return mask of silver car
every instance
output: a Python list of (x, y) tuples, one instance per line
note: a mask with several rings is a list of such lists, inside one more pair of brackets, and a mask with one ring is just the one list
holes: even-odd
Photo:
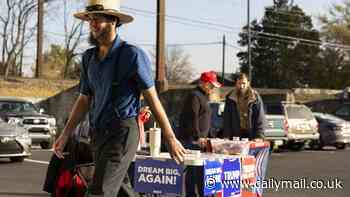
[[(287, 143), (284, 143), (290, 148), (296, 150), (300, 150), (304, 148), (305, 143), (311, 143), (318, 140), (319, 136), (318, 130), (318, 126), (317, 122), (310, 109), (306, 106), (302, 104), (286, 103), (282, 102), (280, 103), (271, 103), (269, 104), (265, 103), (265, 107), (267, 114), (271, 114), (275, 115), (275, 121), (280, 120), (277, 122), (269, 122), (269, 126), (276, 124), (279, 128), (278, 134), (276, 129), (269, 133), (270, 135), (274, 134), (284, 138), (285, 136), (287, 139)], [(265, 131), (265, 135), (269, 134)], [(268, 127), (267, 131), (270, 129)]]
[(319, 124), (319, 128), (318, 130), (320, 134), (320, 140), (317, 148), (321, 148), (324, 146), (328, 145), (332, 145), (336, 146), (337, 149), (345, 149), (347, 144), (350, 144), (350, 122), (330, 114), (324, 113), (313, 113), (317, 120)]
[(22, 126), (29, 131), (30, 136), (33, 144), (39, 144), (43, 149), (47, 149), (51, 148), (54, 141), (55, 141), (56, 129), (56, 119), (52, 116), (45, 114), (43, 109), (39, 109), (31, 102), (27, 100), (16, 98), (0, 98), (0, 118), (7, 122), (11, 120), (19, 122), (22, 122)]
[(0, 121), (0, 158), (8, 158), (13, 162), (21, 162), (23, 161), (25, 157), (27, 157), (31, 155), (31, 143), (32, 143), (31, 139), (27, 130), (20, 125), (22, 123), (18, 122), (14, 122), (10, 121), (11, 123), (4, 122), (1, 118)]

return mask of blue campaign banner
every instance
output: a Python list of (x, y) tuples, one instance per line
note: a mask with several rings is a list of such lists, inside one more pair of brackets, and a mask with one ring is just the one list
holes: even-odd
[(149, 159), (138, 159), (135, 161), (134, 178), (134, 188), (136, 192), (144, 193), (163, 194), (167, 194), (182, 195), (182, 186), (183, 174), (184, 166), (176, 164), (175, 160), (168, 160), (164, 161)]
[(222, 182), (221, 184), (222, 176), (222, 161), (218, 160), (205, 160), (204, 163), (204, 178), (203, 176), (204, 184), (204, 195), (209, 195), (217, 193), (222, 191)]
[(223, 197), (237, 197), (241, 196), (241, 185), (240, 181), (241, 179), (240, 175), (241, 171), (241, 165), (240, 158), (236, 158), (234, 159), (224, 159), (223, 168), (222, 183), (223, 181)]

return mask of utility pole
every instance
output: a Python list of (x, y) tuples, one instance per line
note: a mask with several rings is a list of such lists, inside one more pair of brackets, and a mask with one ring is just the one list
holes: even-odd
[(222, 84), (225, 85), (224, 83), (225, 81), (225, 56), (226, 40), (225, 35), (223, 35), (223, 46), (222, 51), (223, 49), (222, 53), (223, 57), (222, 55)]
[(44, 9), (43, 11), (44, 5), (44, 0), (38, 0), (38, 5), (37, 24), (37, 44), (36, 65), (35, 78), (39, 78), (41, 74), (41, 70), (43, 63), (43, 19)]
[(165, 0), (157, 0), (157, 22), (156, 51), (156, 86), (158, 93), (165, 92), (168, 88), (168, 84), (166, 78), (165, 71), (166, 73), (165, 60)]
[(248, 42), (248, 70), (249, 80), (252, 81), (252, 73), (251, 56), (251, 37), (250, 20), (250, 0), (247, 0), (247, 26)]

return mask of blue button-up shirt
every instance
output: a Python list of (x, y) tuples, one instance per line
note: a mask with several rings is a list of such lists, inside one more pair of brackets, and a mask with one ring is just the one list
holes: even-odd
[(93, 128), (104, 129), (114, 120), (121, 120), (137, 116), (140, 106), (140, 97), (141, 91), (154, 86), (154, 82), (151, 71), (150, 61), (144, 51), (137, 47), (123, 41), (117, 36), (112, 46), (104, 59), (100, 60), (98, 56), (98, 49), (97, 47), (89, 49), (83, 54), (82, 63), (82, 68), (80, 80), (80, 93), (88, 96), (92, 96), (93, 100), (93, 104), (89, 115), (90, 123)]

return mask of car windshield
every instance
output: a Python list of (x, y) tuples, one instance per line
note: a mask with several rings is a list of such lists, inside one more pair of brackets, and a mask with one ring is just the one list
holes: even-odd
[(304, 106), (299, 106), (295, 105), (293, 106), (286, 106), (286, 111), (289, 119), (305, 119), (310, 120), (314, 118), (312, 113), (311, 110)]
[(283, 109), (281, 105), (265, 105), (265, 110), (266, 114), (275, 115), (284, 115)]
[(16, 102), (10, 101), (12, 102), (6, 101), (0, 101), (0, 113), (14, 113), (31, 112), (37, 112), (37, 110), (35, 106), (31, 103), (27, 102)]
[(344, 119), (342, 119), (336, 116), (329, 114), (318, 114), (316, 115), (323, 119), (334, 121), (344, 121)]

